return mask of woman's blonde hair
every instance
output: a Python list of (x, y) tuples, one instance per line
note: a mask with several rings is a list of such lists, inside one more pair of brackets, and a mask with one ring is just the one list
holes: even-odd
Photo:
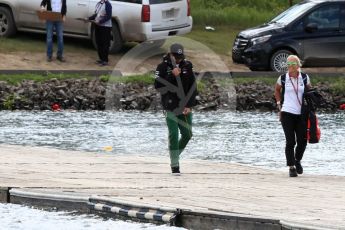
[(297, 64), (300, 68), (302, 65), (301, 61), (297, 55), (289, 55), (287, 58), (287, 60), (291, 58), (295, 59), (297, 63)]

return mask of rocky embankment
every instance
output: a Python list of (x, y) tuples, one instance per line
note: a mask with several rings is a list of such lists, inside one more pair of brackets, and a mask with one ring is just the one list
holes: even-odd
[[(52, 79), (45, 82), (39, 83), (32, 81), (26, 80), (16, 85), (11, 85), (6, 82), (0, 82), (0, 110), (51, 110), (54, 103), (60, 104), (61, 109), (86, 110), (103, 110), (107, 109), (152, 111), (160, 109), (159, 95), (152, 85), (146, 85), (142, 83), (136, 83), (126, 84), (122, 83), (110, 84), (99, 79), (90, 80), (86, 79), (70, 79), (64, 80)], [(200, 87), (197, 110), (211, 110), (233, 108), (240, 111), (249, 110), (271, 111), (276, 110), (274, 95), (273, 86), (258, 82), (249, 83), (238, 85), (231, 84), (225, 87), (213, 78), (203, 79), (202, 87)], [(330, 90), (328, 84), (320, 84), (315, 86), (326, 101), (320, 108), (325, 111), (336, 111), (340, 105), (345, 103), (345, 92), (341, 94), (333, 94)]]

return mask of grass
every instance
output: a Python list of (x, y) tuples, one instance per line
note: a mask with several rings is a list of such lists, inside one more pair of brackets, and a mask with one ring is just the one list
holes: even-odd
[[(28, 52), (46, 52), (46, 40), (45, 34), (25, 33), (18, 32), (13, 38), (6, 38), (0, 37), (0, 52), (19, 52), (23, 51)], [(66, 37), (64, 39), (64, 48), (69, 52), (95, 52), (95, 51), (90, 40)], [(56, 47), (56, 42), (54, 38), (55, 45)]]
[(343, 77), (324, 77), (316, 76), (311, 78), (312, 84), (313, 85), (314, 85), (320, 82), (323, 83), (329, 84), (330, 90), (335, 94), (344, 95), (345, 93), (345, 78)]
[[(192, 14), (194, 21), (194, 25), (228, 25), (235, 26), (248, 27), (260, 24), (267, 21), (286, 9), (290, 6), (288, 0), (218, 0), (191, 0), (191, 4)], [(300, 2), (300, 0), (293, 0), (294, 3)]]
[(37, 82), (43, 82), (54, 78), (57, 79), (61, 80), (66, 79), (73, 79), (80, 78), (80, 79), (84, 78), (88, 79), (92, 79), (95, 77), (91, 76), (82, 76), (75, 74), (52, 74), (48, 73), (47, 75), (31, 74), (20, 74), (10, 75), (0, 74), (0, 81), (4, 81), (9, 83), (10, 84), (15, 85), (22, 82), (24, 80), (31, 80)]
[(141, 75), (123, 76), (103, 76), (101, 77), (102, 81), (106, 82), (115, 83), (123, 83), (127, 84), (134, 83), (141, 83), (147, 85), (153, 84), (154, 82), (154, 76), (151, 74), (143, 74), (145, 75)]
[[(313, 86), (317, 85), (318, 84), (328, 84), (330, 89), (332, 93), (342, 95), (344, 95), (345, 91), (345, 78), (343, 77), (327, 77), (315, 76), (311, 76), (311, 82)], [(246, 77), (240, 78), (242, 77), (237, 77), (233, 79), (236, 85), (256, 82), (260, 82), (267, 85), (272, 85), (272, 87), (274, 86), (276, 82), (278, 77), (267, 77), (264, 76), (260, 77)]]
[(234, 39), (241, 29), (228, 26), (218, 26), (214, 27), (216, 31), (209, 31), (205, 30), (205, 27), (201, 26), (195, 26), (192, 32), (184, 36), (186, 37), (197, 41), (203, 44), (212, 49), (212, 50), (218, 54), (227, 55), (228, 55), (231, 50), (233, 43)]
[(267, 77), (264, 76), (260, 77), (242, 77), (244, 78), (239, 77), (233, 78), (235, 84), (237, 85), (250, 83), (257, 82), (261, 82), (261, 83), (274, 86), (277, 80), (278, 76), (272, 77)]

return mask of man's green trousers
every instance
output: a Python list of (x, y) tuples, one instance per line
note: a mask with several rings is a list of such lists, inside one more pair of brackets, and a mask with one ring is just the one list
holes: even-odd
[[(166, 115), (166, 120), (168, 128), (169, 134), (169, 150), (171, 163), (171, 167), (175, 167), (179, 166), (179, 159), (180, 155), (184, 149), (191, 138), (192, 136), (192, 113), (190, 113), (186, 115), (182, 114), (180, 115), (176, 115), (172, 112), (168, 111)], [(179, 140), (179, 132), (180, 130), (181, 137)]]

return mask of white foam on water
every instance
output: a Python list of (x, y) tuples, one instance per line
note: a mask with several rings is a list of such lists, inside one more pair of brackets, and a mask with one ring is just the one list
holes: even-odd
[(78, 215), (72, 212), (50, 212), (19, 205), (11, 204), (0, 204), (0, 230), (40, 230), (44, 229), (51, 230), (103, 230), (137, 230), (141, 229), (152, 230), (182, 230), (183, 228), (172, 227), (163, 225), (161, 226), (156, 226), (152, 224), (127, 222), (118, 220), (104, 219), (95, 215)]

